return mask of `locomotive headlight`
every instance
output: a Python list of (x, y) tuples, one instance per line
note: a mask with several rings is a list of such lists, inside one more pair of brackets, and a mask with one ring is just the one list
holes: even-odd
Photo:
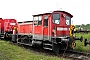
[(56, 25), (52, 31), (55, 35), (56, 33)]
[(55, 39), (56, 37), (56, 31), (54, 30), (52, 30), (52, 34), (53, 32)]
[(54, 30), (51, 31), (55, 34), (57, 32)]

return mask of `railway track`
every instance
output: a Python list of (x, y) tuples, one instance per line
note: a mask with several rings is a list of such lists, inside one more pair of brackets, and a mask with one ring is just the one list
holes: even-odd
[(68, 50), (68, 52), (67, 50), (64, 54), (63, 52), (63, 57), (72, 59), (73, 60), (90, 60), (90, 53), (81, 52)]
[(34, 53), (42, 53), (46, 55), (57, 56), (58, 57), (67, 58), (69, 60), (90, 60), (90, 53), (82, 52), (71, 50), (66, 51), (64, 50), (60, 50), (60, 53), (58, 54), (52, 51), (39, 48), (35, 48), (30, 46), (20, 45), (19, 43), (19, 45), (15, 43), (11, 43), (9, 44), (17, 45), (21, 47), (23, 47), (27, 50)]

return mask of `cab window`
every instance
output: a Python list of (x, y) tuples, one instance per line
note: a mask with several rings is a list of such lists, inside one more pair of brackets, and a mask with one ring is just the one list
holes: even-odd
[(71, 25), (71, 18), (68, 16), (66, 16), (66, 25)]
[(42, 16), (39, 16), (38, 25), (42, 25)]
[(53, 14), (53, 23), (58, 24), (60, 23), (60, 14)]
[(48, 16), (44, 16), (44, 26), (48, 26)]
[(34, 19), (34, 25), (42, 25), (42, 16), (35, 16)]

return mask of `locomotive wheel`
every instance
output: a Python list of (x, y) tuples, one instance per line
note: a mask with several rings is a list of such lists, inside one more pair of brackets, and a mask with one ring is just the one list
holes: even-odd
[(9, 37), (7, 32), (6, 34), (5, 32), (4, 39), (7, 40), (8, 40), (8, 36)]
[(7, 32), (6, 35), (7, 39), (9, 37)]

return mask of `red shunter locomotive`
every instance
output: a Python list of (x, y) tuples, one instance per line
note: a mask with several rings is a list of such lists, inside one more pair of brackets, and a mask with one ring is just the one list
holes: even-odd
[(67, 49), (65, 48), (68, 47), (68, 49), (73, 49), (75, 44), (75, 40), (79, 40), (82, 41), (82, 36), (81, 38), (77, 38), (73, 36), (73, 32), (75, 27), (73, 26), (75, 25), (71, 25), (71, 19), (73, 16), (69, 13), (65, 11), (54, 11), (51, 13), (47, 13), (35, 15), (33, 15), (33, 21), (25, 21), (20, 23), (19, 21), (18, 26), (18, 32), (17, 34), (13, 34), (12, 36), (12, 40), (13, 42), (17, 42), (17, 43), (26, 45), (33, 46), (43, 47), (45, 49), (54, 50), (52, 51), (59, 52), (59, 50), (63, 49)]
[(17, 20), (13, 19), (4, 19), (0, 18), (0, 38), (2, 38), (7, 39), (12, 37), (13, 31), (16, 26), (18, 29), (18, 25)]

